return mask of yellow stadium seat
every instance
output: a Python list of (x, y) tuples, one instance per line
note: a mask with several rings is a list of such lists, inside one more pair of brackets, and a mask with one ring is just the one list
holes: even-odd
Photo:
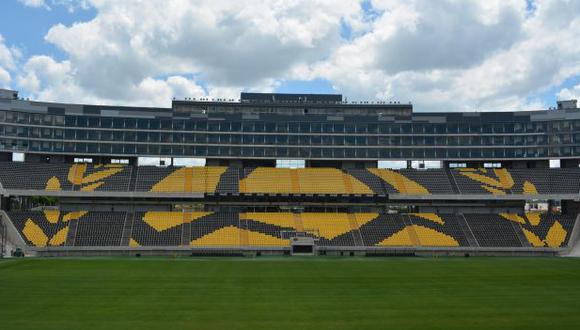
[(373, 194), (372, 190), (367, 186), (355, 178), (338, 169), (328, 168), (312, 168), (294, 169), (274, 168), (258, 167), (245, 178), (240, 181), (240, 193), (247, 193), (289, 194)]

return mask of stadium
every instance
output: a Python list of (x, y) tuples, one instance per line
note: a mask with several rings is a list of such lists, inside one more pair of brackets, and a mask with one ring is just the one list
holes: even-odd
[(0, 178), (0, 330), (125, 329), (332, 329), (575, 329), (580, 323), (580, 50), (580, 1), (558, 0), (479, 1), (475, 0), (294, 0), (290, 1), (220, 0), (0, 0)]
[[(578, 237), (578, 213), (580, 194), (580, 112), (575, 101), (559, 102), (556, 109), (524, 112), (448, 113), (415, 113), (411, 104), (348, 103), (339, 95), (277, 94), (242, 93), (239, 100), (173, 100), (171, 108), (122, 107), (41, 102), (19, 99), (17, 91), (0, 91), (0, 173), (2, 256), (61, 257), (57, 260), (36, 259), (30, 269), (8, 268), (14, 263), (0, 263), (0, 275), (14, 285), (4, 290), (9, 328), (37, 327), (14, 307), (57, 300), (79, 317), (70, 321), (52, 306), (54, 320), (39, 320), (44, 328), (77, 327), (104, 311), (95, 299), (107, 300), (121, 312), (109, 323), (122, 328), (136, 324), (122, 312), (133, 302), (112, 303), (124, 288), (156, 293), (143, 299), (139, 314), (160, 300), (171, 310), (172, 324), (190, 327), (177, 311), (191, 289), (199, 295), (218, 284), (210, 299), (212, 306), (197, 322), (205, 328), (279, 326), (286, 329), (297, 325), (354, 328), (384, 326), (410, 327), (414, 322), (395, 313), (388, 319), (382, 313), (358, 322), (349, 318), (385, 308), (392, 310), (394, 301), (378, 302), (399, 286), (367, 282), (389, 273), (387, 281), (424, 281), (416, 272), (435, 273), (436, 280), (429, 287), (446, 292), (444, 279), (456, 272), (471, 278), (462, 290), (480, 298), (454, 301), (458, 303), (483, 299), (487, 293), (473, 289), (505, 274), (520, 274), (528, 285), (546, 280), (554, 270), (561, 281), (553, 288), (571, 284), (576, 264), (539, 258), (573, 254)], [(533, 307), (538, 296), (548, 301), (555, 298), (547, 290), (531, 298), (529, 289), (512, 289), (519, 280), (506, 280), (490, 292), (506, 290), (527, 300), (517, 313)], [(407, 293), (419, 300), (397, 297), (412, 309), (424, 307), (439, 298), (415, 284)], [(478, 319), (458, 319), (443, 306), (427, 313), (441, 325), (478, 324)], [(96, 287), (88, 288), (80, 305), (62, 299), (82, 289), (81, 278), (111, 294), (101, 297)], [(158, 280), (168, 277), (177, 283), (176, 303), (163, 293), (171, 289)], [(376, 290), (364, 312), (353, 305), (371, 288)], [(349, 287), (347, 309), (324, 295), (336, 295)], [(493, 320), (492, 324), (507, 326), (522, 324), (522, 316)], [(198, 287), (182, 277), (205, 260), (213, 265), (191, 273)], [(287, 304), (303, 306), (291, 312), (296, 319), (280, 322)], [(471, 257), (466, 265), (437, 260), (444, 256)], [(64, 294), (59, 298), (34, 293), (47, 290), (44, 281)], [(236, 310), (229, 321), (219, 321), (222, 304)], [(141, 314), (154, 329), (165, 325), (162, 315), (151, 319)], [(382, 263), (364, 257), (408, 257)], [(268, 282), (267, 289), (243, 283), (254, 279)], [(575, 304), (555, 300), (552, 304), (565, 311)], [(529, 257), (503, 261), (478, 256)], [(113, 259), (71, 260), (70, 257), (118, 257)], [(437, 262), (428, 264), (414, 263), (412, 256)], [(120, 256), (143, 259), (145, 263), (132, 263)], [(570, 310), (561, 323), (575, 322)], [(546, 326), (551, 319), (542, 317), (535, 325)], [(247, 259), (257, 262), (243, 263), (223, 257)], [(302, 292), (281, 303), (282, 296)], [(257, 296), (270, 302), (256, 306)], [(306, 256), (329, 261), (305, 261)], [(326, 309), (322, 316), (311, 309)], [(225, 302), (232, 293), (237, 300)], [(561, 167), (552, 166), (557, 157)], [(347, 259), (340, 263), (331, 256)], [(390, 267), (401, 269), (390, 274)], [(26, 283), (28, 290), (17, 289)]]
[[(25, 254), (44, 256), (133, 255), (335, 255), (346, 256), (395, 255), (560, 255), (569, 253), (577, 237), (578, 200), (580, 192), (580, 133), (580, 113), (575, 100), (558, 102), (556, 110), (522, 112), (436, 113), (414, 112), (412, 104), (348, 103), (339, 95), (276, 94), (242, 93), (240, 100), (173, 100), (171, 108), (141, 108), (37, 102), (19, 99), (15, 91), (3, 90), (0, 116), (2, 157), (0, 176), (6, 251), (18, 249)], [(550, 168), (550, 160), (560, 159), (560, 168)], [(142, 163), (153, 158), (157, 166)], [(18, 153), (23, 161), (12, 161)], [(47, 199), (52, 205), (40, 205)]]

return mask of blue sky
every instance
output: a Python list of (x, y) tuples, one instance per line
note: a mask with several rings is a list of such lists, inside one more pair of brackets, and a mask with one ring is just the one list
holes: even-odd
[(92, 8), (69, 11), (65, 6), (52, 6), (50, 10), (43, 8), (38, 8), (28, 7), (16, 0), (6, 0), (0, 5), (2, 10), (2, 19), (0, 19), (0, 34), (13, 45), (19, 48), (25, 57), (40, 54), (46, 54), (60, 60), (67, 58), (65, 54), (52, 44), (45, 41), (44, 37), (51, 27), (58, 24), (71, 25), (76, 22), (88, 21), (94, 18), (96, 14), (96, 10)]
[(0, 85), (19, 90), (23, 96), (52, 101), (166, 105), (172, 97), (205, 96), (235, 98), (241, 90), (295, 93), (340, 93), (352, 100), (386, 100), (413, 101), (418, 111), (501, 110), (534, 109), (553, 106), (558, 98), (577, 97), (580, 92), (580, 51), (569, 50), (577, 43), (580, 11), (579, 2), (517, 0), (485, 5), (481, 1), (463, 2), (414, 0), (397, 3), (374, 0), (341, 0), (341, 7), (324, 0), (303, 1), (286, 7), (250, 0), (241, 0), (234, 5), (223, 1), (153, 0), (148, 2), (101, 0), (7, 0), (0, 3), (0, 33), (5, 56), (0, 55)]

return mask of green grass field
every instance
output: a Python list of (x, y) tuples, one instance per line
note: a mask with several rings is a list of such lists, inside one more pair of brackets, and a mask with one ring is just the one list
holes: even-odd
[(33, 259), (0, 261), (0, 329), (300, 329), (479, 329), (502, 328), (533, 329), (575, 329), (580, 323), (580, 259), (548, 258), (353, 258), (161, 259), (119, 259)]

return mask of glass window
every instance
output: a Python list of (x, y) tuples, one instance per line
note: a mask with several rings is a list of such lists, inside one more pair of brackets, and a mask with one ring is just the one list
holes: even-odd
[(88, 117), (88, 127), (95, 128), (99, 128), (100, 126), (100, 121), (99, 117)]
[(137, 147), (137, 153), (140, 154), (147, 154), (148, 152), (148, 145), (146, 144), (138, 144)]
[(76, 139), (79, 140), (85, 140), (87, 139), (87, 135), (86, 131), (82, 130), (76, 130)]
[(264, 149), (264, 156), (269, 157), (275, 157), (275, 148), (271, 147), (268, 147)]
[(148, 141), (151, 142), (159, 142), (159, 133), (157, 132), (149, 132), (148, 135)]
[(149, 121), (150, 129), (159, 129), (161, 125), (160, 120), (156, 119), (150, 119)]
[(172, 120), (168, 119), (161, 119), (160, 122), (160, 128), (164, 130), (171, 130), (172, 128)]
[(297, 135), (292, 135), (290, 136), (289, 136), (288, 140), (288, 144), (293, 145), (298, 145), (299, 143), (299, 136)]
[(16, 117), (15, 118), (15, 113), (13, 112), (6, 112), (6, 122), (14, 122)]
[(136, 127), (136, 121), (135, 119), (127, 118), (125, 120), (125, 128), (130, 129), (135, 129)]
[(207, 135), (205, 134), (195, 134), (195, 142), (198, 143), (207, 143)]
[(320, 123), (312, 123), (311, 126), (311, 132), (316, 133), (321, 133), (322, 131), (322, 124)]
[(208, 143), (217, 144), (221, 143), (220, 142), (219, 139), (219, 135), (215, 134), (208, 134)]
[(75, 126), (76, 126), (76, 116), (66, 116), (65, 119), (66, 126), (70, 127)]
[(262, 148), (254, 148), (253, 152), (254, 152), (253, 156), (256, 157), (264, 157), (264, 149)]
[(148, 129), (149, 127), (149, 120), (145, 119), (137, 119), (137, 125), (139, 129)]
[(62, 152), (63, 150), (63, 143), (61, 142), (55, 142), (53, 145), (53, 150), (56, 152)]
[(33, 114), (31, 119), (31, 123), (34, 124), (38, 125), (42, 124), (42, 116), (39, 114)]
[[(101, 127), (104, 128), (111, 128), (112, 126), (112, 119), (110, 118), (105, 117), (101, 118)], [(80, 117), (78, 118), (79, 124), (78, 126), (82, 126), (80, 123), (82, 119), (81, 118), (83, 117)], [(86, 125), (86, 121), (85, 124), (83, 127), (87, 126)]]
[(123, 131), (114, 131), (113, 134), (113, 138), (115, 141), (119, 141), (119, 142), (124, 140), (124, 136)]
[(135, 141), (137, 134), (133, 131), (125, 131), (125, 141)]
[(329, 123), (326, 123), (322, 125), (322, 129), (324, 133), (330, 133), (334, 132), (334, 128), (333, 124)]
[(101, 140), (108, 141), (109, 141), (113, 140), (113, 136), (112, 131), (101, 131)]
[(290, 133), (299, 133), (299, 123), (294, 122), (290, 122), (288, 126), (288, 129)]
[(30, 119), (30, 118), (29, 114), (25, 113), (18, 113), (17, 116), (17, 122), (20, 123), (29, 123)]
[(171, 155), (171, 149), (172, 149), (170, 145), (160, 145), (159, 148), (159, 153), (163, 155)]
[(149, 152), (149, 153), (153, 154), (157, 154), (158, 156), (159, 152), (160, 154), (159, 145), (154, 144), (150, 144), (148, 148)]
[(45, 138), (50, 138), (52, 137), (52, 133), (51, 129), (47, 128), (43, 128), (42, 131), (42, 136)]
[(230, 136), (231, 142), (233, 144), (240, 144), (242, 140), (242, 136), (237, 134), (233, 135)]
[(87, 143), (76, 143), (76, 146), (75, 151), (78, 152), (83, 153), (87, 152)]
[[(16, 127), (12, 126), (6, 126), (5, 131), (5, 135), (10, 136), (16, 136)], [(31, 136), (34, 137), (39, 137), (40, 135), (40, 129), (38, 128), (32, 128)]]
[[(75, 137), (75, 131), (71, 129), (67, 129), (66, 131), (65, 129), (65, 139), (69, 140), (73, 140)], [(71, 149), (70, 151), (72, 151)]]
[(253, 156), (253, 148), (247, 147), (246, 148), (242, 148), (242, 155), (245, 156)]
[(183, 155), (188, 156), (193, 156), (194, 154), (195, 148), (192, 146), (184, 146), (184, 148)]
[(245, 132), (253, 132), (254, 130), (254, 126), (253, 122), (246, 121), (242, 123), (242, 131)]
[(124, 120), (120, 118), (115, 118), (112, 120), (113, 124), (113, 128), (124, 128)]
[(55, 129), (54, 132), (54, 137), (57, 138), (63, 138), (64, 134), (64, 130), (62, 129)]
[(141, 131), (137, 132), (137, 141), (142, 142), (147, 142), (148, 140), (148, 133), (146, 132)]
[(88, 143), (88, 152), (91, 153), (97, 153), (99, 152), (98, 147), (98, 143)]
[(239, 122), (231, 122), (231, 131), (234, 132), (240, 132), (241, 130), (241, 123)]
[(219, 131), (219, 127), (220, 123), (219, 122), (211, 121), (209, 121), (207, 127), (208, 127), (208, 131), (215, 132)]
[(170, 133), (160, 133), (160, 140), (161, 142), (170, 143), (172, 142), (172, 134)]

